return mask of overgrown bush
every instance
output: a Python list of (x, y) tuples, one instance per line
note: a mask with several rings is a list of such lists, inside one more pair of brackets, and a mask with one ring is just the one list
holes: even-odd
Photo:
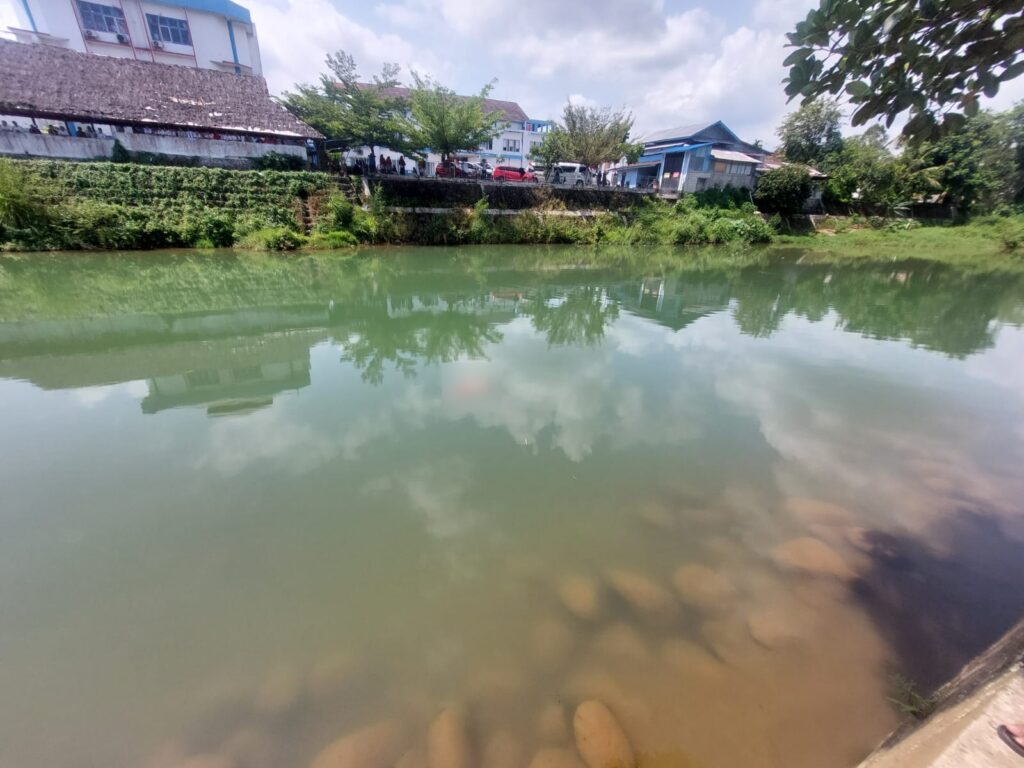
[(802, 212), (805, 203), (812, 193), (812, 185), (810, 175), (806, 168), (794, 165), (785, 165), (779, 168), (771, 170), (761, 176), (754, 194), (755, 201), (760, 209), (769, 213), (794, 214)]
[(275, 152), (271, 152), (253, 159), (253, 167), (258, 170), (287, 171), (300, 171), (305, 169), (306, 165), (305, 159), (296, 155)]
[(239, 248), (249, 250), (288, 251), (298, 249), (306, 242), (306, 238), (292, 230), (282, 227), (272, 227), (255, 231), (249, 234), (238, 243)]
[(352, 232), (343, 230), (338, 231), (322, 232), (318, 232), (314, 234), (308, 239), (307, 244), (308, 248), (332, 250), (356, 246), (360, 243), (358, 239)]

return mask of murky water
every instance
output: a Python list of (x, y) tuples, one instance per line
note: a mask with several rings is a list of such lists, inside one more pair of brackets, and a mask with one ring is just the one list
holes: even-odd
[[(362, 730), (360, 766), (426, 765), (429, 726), (446, 706), (464, 717), (472, 766), (524, 768), (542, 747), (572, 747), (572, 714), (578, 703), (595, 697), (611, 708), (644, 766), (825, 768), (855, 764), (897, 720), (887, 701), (894, 672), (935, 685), (1024, 612), (1024, 280), (1019, 273), (963, 273), (922, 263), (859, 269), (768, 262), (719, 264), (662, 254), (632, 261), (579, 251), (518, 248), (379, 251), (373, 256), (266, 257), (221, 255), (37, 256), (0, 259), (0, 767), (305, 768), (335, 739)], [(317, 768), (348, 767), (337, 747)]]

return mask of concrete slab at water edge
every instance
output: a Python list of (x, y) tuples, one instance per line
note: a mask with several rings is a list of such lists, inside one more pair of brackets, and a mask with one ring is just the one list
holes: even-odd
[(1000, 724), (1019, 722), (1024, 714), (1024, 621), (1021, 621), (988, 650), (966, 666), (956, 678), (940, 688), (937, 694), (938, 705), (936, 711), (922, 723), (908, 723), (898, 728), (858, 768), (1019, 768), (1022, 759), (1003, 743), (996, 731)]

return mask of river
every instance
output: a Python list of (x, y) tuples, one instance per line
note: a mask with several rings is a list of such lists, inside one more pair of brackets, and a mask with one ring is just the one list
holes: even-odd
[(1024, 272), (963, 272), (923, 261), (846, 267), (801, 262), (798, 254), (722, 257), (519, 247), (385, 250), (312, 256), (170, 253), (0, 256), (0, 767), (306, 768), (331, 741), (376, 723), (391, 724), (388, 766), (409, 749), (404, 765), (420, 765), (428, 726), (445, 706), (464, 712), (474, 766), (522, 765), (542, 747), (570, 746), (573, 709), (595, 697), (614, 712), (645, 767), (841, 768), (856, 763), (899, 720), (889, 700), (899, 675), (927, 688), (943, 681), (1024, 613)]

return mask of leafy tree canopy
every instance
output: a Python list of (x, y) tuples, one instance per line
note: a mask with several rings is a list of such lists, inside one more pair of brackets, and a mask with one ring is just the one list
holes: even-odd
[(327, 72), (322, 74), (318, 85), (296, 85), (296, 91), (283, 93), (282, 102), (288, 110), (331, 139), (338, 140), (344, 147), (383, 146), (399, 148), (403, 146), (400, 119), (407, 107), (407, 100), (392, 91), (398, 84), (398, 64), (386, 64), (370, 83), (360, 82), (355, 62), (351, 55), (341, 50), (327, 57)]
[(828, 155), (841, 149), (843, 143), (840, 127), (842, 113), (834, 100), (822, 99), (806, 103), (785, 117), (777, 132), (781, 142), (781, 150), (787, 161), (821, 167)]
[(625, 156), (639, 157), (642, 146), (629, 143), (629, 135), (634, 123), (632, 114), (624, 111), (615, 111), (607, 107), (599, 108), (573, 104), (569, 102), (563, 107), (562, 120), (547, 133), (543, 142), (532, 150), (531, 158), (548, 165), (562, 161), (576, 162), (593, 168), (605, 162), (614, 162)]
[(422, 77), (413, 71), (414, 86), (410, 95), (410, 116), (403, 116), (400, 125), (409, 145), (419, 150), (428, 148), (441, 155), (445, 161), (459, 151), (474, 150), (491, 141), (501, 130), (501, 112), (486, 111), (486, 99), (494, 84), (485, 85), (475, 96), (460, 96), (451, 89), (428, 77)]
[(790, 68), (785, 91), (792, 98), (799, 96), (806, 102), (828, 94), (835, 96), (845, 92), (856, 109), (851, 120), (856, 127), (874, 119), (884, 119), (888, 127), (903, 114), (909, 118), (902, 133), (913, 141), (936, 138), (963, 127), (967, 118), (979, 113), (979, 95), (994, 96), (1002, 84), (1024, 73), (1024, 4), (1019, 0), (823, 0), (788, 36), (791, 45), (797, 48), (783, 62)]

